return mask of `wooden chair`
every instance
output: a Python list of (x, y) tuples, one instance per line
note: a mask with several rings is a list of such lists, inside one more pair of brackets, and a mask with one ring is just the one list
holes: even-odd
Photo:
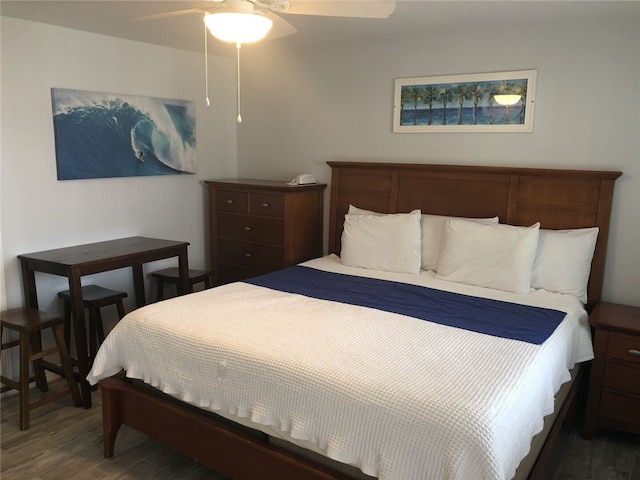
[[(72, 397), (74, 406), (80, 406), (81, 400), (77, 384), (73, 372), (66, 344), (63, 335), (63, 320), (61, 316), (40, 311), (34, 308), (19, 308), (1, 312), (0, 335), (5, 329), (17, 332), (19, 336), (18, 340), (1, 343), (2, 350), (13, 347), (19, 346), (19, 381), (0, 376), (1, 383), (5, 385), (0, 391), (4, 392), (11, 389), (18, 390), (20, 398), (20, 430), (28, 430), (30, 421), (30, 411), (36, 408), (68, 395)], [(48, 392), (48, 387), (42, 364), (43, 357), (58, 352), (66, 381), (69, 389), (49, 394), (34, 402), (30, 402), (29, 391), (30, 383), (35, 380), (37, 385), (42, 392)], [(51, 328), (55, 337), (56, 347), (42, 350), (41, 332), (47, 328)], [(34, 375), (30, 377), (29, 370), (29, 363), (33, 361)]]
[[(176, 285), (176, 290), (179, 283), (179, 270), (176, 266), (152, 272), (151, 276), (157, 280), (157, 300), (159, 301), (164, 299), (164, 289), (165, 283)], [(189, 275), (189, 281), (192, 287), (197, 284), (204, 283), (205, 288), (212, 288), (213, 272), (206, 270), (199, 270), (191, 269), (188, 271)]]
[[(125, 292), (112, 290), (96, 285), (88, 285), (82, 287), (83, 306), (89, 311), (89, 346), (88, 350), (91, 364), (95, 358), (98, 348), (105, 338), (104, 327), (102, 320), (101, 308), (111, 305), (115, 305), (117, 309), (119, 319), (123, 318), (125, 314), (123, 299), (129, 295)], [(67, 344), (70, 345), (71, 329), (71, 298), (69, 289), (58, 293), (58, 296), (64, 300), (64, 334)]]

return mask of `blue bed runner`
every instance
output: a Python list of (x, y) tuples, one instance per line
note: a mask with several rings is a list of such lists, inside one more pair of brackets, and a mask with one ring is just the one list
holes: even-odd
[(534, 344), (542, 344), (554, 331), (565, 316), (565, 312), (539, 307), (531, 306), (443, 291), (426, 287), (390, 281), (329, 272), (301, 266), (295, 266), (243, 281), (243, 282), (276, 290), (303, 295), (309, 297), (377, 309), (494, 336), (522, 341)]

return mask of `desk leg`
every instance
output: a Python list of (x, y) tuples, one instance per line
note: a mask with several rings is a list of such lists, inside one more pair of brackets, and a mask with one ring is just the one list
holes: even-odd
[(25, 302), (27, 306), (38, 309), (38, 302), (35, 278), (35, 272), (29, 268), (27, 260), (21, 260), (21, 265), (23, 284), (23, 289), (25, 296)]
[[(38, 309), (38, 302), (35, 278), (35, 272), (29, 268), (28, 262), (25, 260), (21, 260), (21, 265), (23, 284), (23, 288), (25, 296), (25, 304), (30, 307)], [(42, 392), (46, 392), (48, 388), (45, 372), (41, 365), (40, 360), (34, 361), (34, 372), (36, 380), (36, 384)], [(41, 351), (41, 337), (39, 331), (37, 336), (32, 336), (32, 351)]]
[(178, 294), (181, 295), (192, 293), (192, 285), (189, 281), (189, 271), (187, 246), (185, 245), (181, 250), (178, 256), (179, 263), (180, 281), (178, 285)]
[(136, 265), (132, 265), (133, 277), (134, 288), (134, 292), (136, 300), (136, 307), (143, 307), (146, 303), (144, 280), (142, 265), (138, 264)]
[(79, 383), (83, 408), (88, 409), (92, 405), (90, 385), (86, 379), (90, 369), (87, 346), (87, 335), (85, 323), (81, 284), (79, 272), (72, 271), (69, 277), (69, 287), (72, 306), (72, 313), (76, 351), (79, 373)]

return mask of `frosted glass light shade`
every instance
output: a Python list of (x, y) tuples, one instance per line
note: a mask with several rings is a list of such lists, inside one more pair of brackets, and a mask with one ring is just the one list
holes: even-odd
[(225, 42), (240, 43), (249, 43), (258, 41), (264, 38), (271, 28), (274, 23), (268, 18), (256, 13), (220, 12), (205, 14), (204, 21), (206, 26), (213, 36)]
[(521, 95), (511, 94), (507, 94), (503, 95), (494, 95), (494, 98), (497, 103), (504, 106), (510, 106), (514, 105), (521, 99)]

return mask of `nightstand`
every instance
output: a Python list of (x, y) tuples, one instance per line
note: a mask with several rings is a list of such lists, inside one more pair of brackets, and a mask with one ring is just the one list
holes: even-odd
[(600, 302), (589, 317), (589, 322), (595, 330), (594, 346), (595, 358), (592, 362), (584, 430), (584, 437), (591, 439), (598, 427), (623, 430), (640, 434), (640, 307), (635, 307), (604, 302)]

